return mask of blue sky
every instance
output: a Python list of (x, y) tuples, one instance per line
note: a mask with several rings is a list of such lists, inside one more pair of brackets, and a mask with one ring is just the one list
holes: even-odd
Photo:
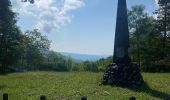
[[(38, 28), (42, 33), (48, 36), (49, 40), (53, 41), (52, 42), (51, 49), (58, 52), (68, 52), (86, 54), (95, 54), (102, 55), (106, 54), (108, 55), (112, 55), (113, 51), (114, 41), (114, 35), (116, 19), (117, 4), (117, 0), (48, 0), (48, 2), (45, 1), (47, 0), (39, 0), (34, 4), (32, 5), (28, 3), (24, 3), (18, 2), (21, 0), (15, 1), (17, 0), (11, 0), (12, 2), (14, 11), (18, 12), (19, 14), (18, 19), (19, 17), (18, 26), (24, 31), (28, 29)], [(132, 5), (137, 5), (142, 4), (146, 6), (146, 11), (152, 15), (152, 13), (156, 8), (156, 4), (154, 0), (127, 0), (127, 5), (129, 9)]]

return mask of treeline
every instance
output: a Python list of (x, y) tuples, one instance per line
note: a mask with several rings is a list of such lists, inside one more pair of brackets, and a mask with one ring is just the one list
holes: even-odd
[(105, 59), (103, 58), (95, 62), (93, 61), (83, 61), (85, 62), (76, 61), (70, 58), (71, 57), (66, 57), (66, 63), (65, 63), (67, 67), (66, 66), (68, 72), (69, 71), (84, 71), (97, 72), (101, 72), (105, 71), (108, 65), (108, 64), (112, 63), (112, 57), (109, 57)]
[(0, 7), (0, 73), (2, 73), (10, 71), (15, 71), (34, 70), (51, 70), (64, 71), (68, 71), (68, 69), (66, 63), (67, 62), (66, 57), (63, 56), (52, 51), (49, 51), (50, 46), (50, 42), (46, 36), (41, 33), (36, 29), (32, 30), (29, 30), (25, 32), (22, 32), (18, 26), (16, 25), (17, 21), (17, 15), (16, 13), (12, 11), (12, 6), (10, 0), (1, 0)]
[[(22, 71), (27, 70), (25, 71), (33, 70), (56, 71), (91, 71), (95, 72), (104, 71), (109, 63), (112, 63), (112, 56), (105, 59), (101, 59), (95, 62), (88, 61), (82, 62), (76, 61), (68, 57), (63, 56), (59, 53), (50, 50), (50, 40), (44, 35), (36, 29), (23, 32), (20, 29), (16, 24), (17, 22), (17, 14), (11, 10), (11, 4), (9, 0), (1, 0), (0, 7), (0, 73), (3, 73), (12, 70)], [(133, 6), (128, 12), (129, 27), (130, 33), (130, 50), (132, 61), (140, 65), (141, 70), (148, 72), (170, 72), (170, 4), (165, 1), (159, 0), (159, 9), (154, 12), (158, 15), (154, 17), (145, 12), (145, 7), (142, 5)]]
[[(158, 0), (158, 3), (159, 7), (154, 13), (153, 11), (154, 16), (148, 15), (150, 14), (145, 11), (145, 7), (144, 5), (140, 5), (132, 6), (128, 11), (128, 18), (130, 34), (130, 53), (133, 63), (135, 63), (139, 65), (142, 71), (147, 72), (170, 72), (170, 5), (169, 0)], [(110, 57), (106, 59), (101, 59), (93, 64), (92, 64), (97, 71), (104, 71), (106, 68), (108, 64), (112, 62), (112, 57)], [(87, 64), (82, 64), (82, 66), (87, 66)]]
[(38, 70), (47, 71), (92, 71), (96, 72), (100, 70), (104, 70), (103, 68), (98, 67), (99, 65), (95, 62), (86, 61), (84, 62), (79, 62), (75, 61), (69, 57), (64, 56), (59, 53), (52, 51), (50, 51), (50, 45), (51, 41), (44, 35), (36, 29), (23, 32), (19, 29), (21, 28), (17, 26), (17, 14), (11, 10), (12, 6), (10, 0), (2, 0), (0, 4), (0, 73), (2, 73), (14, 71), (18, 72), (19, 71), (34, 71)]
[[(145, 13), (145, 6), (143, 5), (138, 5), (131, 7), (132, 8), (128, 10), (128, 16), (130, 35), (130, 53), (133, 63), (135, 63), (139, 65), (142, 71), (147, 72), (170, 72), (170, 3), (168, 3), (168, 0), (159, 0), (159, 9), (154, 12), (155, 18), (154, 16), (150, 16), (146, 11)], [(108, 64), (109, 60), (107, 59), (104, 60), (107, 64), (102, 65), (102, 64), (98, 66), (103, 66), (103, 68)], [(103, 62), (104, 61), (97, 61), (99, 62)]]
[(159, 2), (159, 9), (155, 11), (155, 19), (153, 16), (149, 16), (149, 14), (145, 12), (145, 6), (141, 5), (133, 6), (130, 11), (129, 9), (128, 15), (129, 21), (129, 27), (131, 35), (130, 34), (131, 48), (132, 61), (138, 63), (143, 71), (152, 72), (170, 72), (170, 4), (168, 4), (166, 0), (163, 1), (161, 0)]
[[(170, 3), (168, 3), (168, 0), (159, 0), (159, 9), (154, 12), (155, 16), (151, 16), (145, 11), (145, 7), (144, 5), (140, 5), (132, 6), (128, 11), (128, 16), (130, 35), (130, 53), (133, 63), (135, 63), (139, 65), (142, 71), (147, 72), (170, 72)], [(98, 71), (104, 71), (106, 68), (108, 64), (112, 62), (112, 57), (110, 57), (106, 59), (102, 59), (96, 62), (95, 62), (97, 66)]]

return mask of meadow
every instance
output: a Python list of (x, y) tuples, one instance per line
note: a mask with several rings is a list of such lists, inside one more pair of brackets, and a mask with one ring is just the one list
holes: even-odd
[(139, 100), (170, 100), (170, 73), (144, 73), (142, 74), (147, 85), (148, 86), (141, 88), (143, 89), (133, 89), (125, 87), (119, 87), (107, 85), (100, 85), (100, 83), (103, 73), (83, 72), (26, 72), (24, 73), (13, 73), (5, 75), (0, 75), (0, 99), (2, 98), (2, 94), (5, 93), (9, 93), (9, 100), (39, 100), (40, 95), (45, 95), (47, 96), (47, 100), (79, 100), (83, 96), (87, 96), (88, 100), (128, 100), (130, 96), (134, 96)]

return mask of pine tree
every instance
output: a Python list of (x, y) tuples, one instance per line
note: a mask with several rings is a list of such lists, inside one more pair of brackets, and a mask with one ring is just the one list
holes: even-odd
[(11, 2), (8, 0), (1, 0), (0, 7), (0, 71), (3, 72), (4, 72), (4, 68), (5, 68), (10, 65), (16, 62), (17, 58), (18, 57), (19, 57), (20, 53), (21, 49), (20, 51), (20, 47), (21, 39), (22, 35), (20, 34), (21, 32), (17, 26), (16, 24), (17, 20), (16, 19), (16, 15), (11, 9)]
[(159, 30), (162, 35), (162, 58), (165, 58), (167, 56), (167, 52), (168, 42), (168, 40), (169, 42), (168, 37), (170, 33), (170, 0), (159, 0), (158, 5), (159, 3), (159, 8), (160, 9), (156, 10), (158, 25), (159, 25)]

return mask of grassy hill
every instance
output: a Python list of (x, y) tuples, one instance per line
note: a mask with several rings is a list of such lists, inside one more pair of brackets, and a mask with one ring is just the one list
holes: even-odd
[(99, 85), (101, 77), (102, 77), (103, 73), (78, 72), (29, 72), (25, 73), (14, 73), (6, 75), (0, 76), (0, 100), (3, 93), (9, 93), (9, 100), (39, 100), (39, 96), (42, 95), (46, 95), (48, 99), (46, 100), (80, 100), (81, 96), (87, 96), (89, 100), (128, 100), (129, 97), (134, 96), (139, 100), (156, 100), (165, 99), (170, 100), (170, 73), (159, 74), (157, 73), (143, 73), (144, 79), (148, 85), (149, 87), (139, 90), (135, 90), (121, 87), (107, 86), (101, 86)]

